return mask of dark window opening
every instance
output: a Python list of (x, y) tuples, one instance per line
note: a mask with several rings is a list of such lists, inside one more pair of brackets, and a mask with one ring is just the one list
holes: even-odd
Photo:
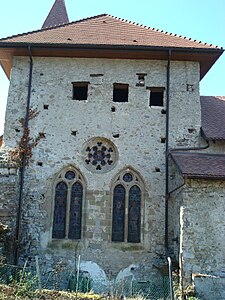
[(137, 243), (141, 242), (140, 241), (140, 236), (141, 218), (140, 220), (141, 212), (141, 191), (139, 187), (135, 185), (130, 188), (129, 194), (129, 198), (128, 217), (128, 242)]
[(166, 137), (161, 137), (161, 143), (165, 143), (166, 141)]
[(136, 185), (132, 185), (133, 180), (136, 180), (131, 173), (125, 173), (123, 176), (123, 180), (127, 186), (130, 182), (132, 187), (124, 189), (126, 188), (121, 184), (116, 185), (113, 191), (113, 204), (112, 227), (112, 242), (121, 242), (140, 243), (141, 229), (141, 189)]
[(88, 94), (88, 82), (75, 82), (77, 83), (72, 83), (73, 85), (73, 99), (76, 100), (87, 100)]
[(164, 92), (164, 88), (160, 88), (154, 87), (156, 88), (147, 88), (150, 89), (150, 101), (149, 106), (159, 106), (159, 107), (163, 106), (163, 100)]
[[(53, 225), (52, 238), (61, 239), (65, 239), (65, 238), (77, 240), (77, 239), (81, 239), (82, 213), (83, 191), (83, 187), (82, 183), (76, 180), (77, 177), (74, 171), (69, 170), (65, 173), (64, 177), (64, 181), (60, 181), (57, 185), (55, 189), (54, 214)], [(73, 183), (71, 187), (71, 182)]]
[(90, 77), (100, 77), (104, 76), (104, 74), (90, 74)]
[(138, 77), (138, 83), (137, 81), (136, 86), (145, 86), (145, 75), (146, 77), (147, 73), (138, 73), (136, 74)]
[(67, 185), (63, 182), (61, 182), (57, 184), (55, 191), (55, 196), (54, 215), (53, 228), (52, 237), (54, 238), (61, 239), (65, 238), (66, 218), (67, 195)]
[(71, 192), (70, 211), (70, 216), (69, 229), (68, 238), (71, 239), (80, 239), (81, 237), (81, 226), (82, 212), (82, 208), (83, 188), (81, 184), (81, 183), (77, 182), (73, 184)]
[(113, 88), (113, 102), (128, 102), (128, 89), (129, 85), (127, 84), (120, 84), (114, 83)]
[(124, 188), (122, 185), (118, 185), (114, 188), (113, 195), (113, 212), (112, 231), (112, 241), (119, 242), (123, 242), (124, 240), (125, 220), (125, 193), (126, 193)]
[(72, 130), (71, 133), (71, 135), (76, 136), (77, 134), (77, 130)]

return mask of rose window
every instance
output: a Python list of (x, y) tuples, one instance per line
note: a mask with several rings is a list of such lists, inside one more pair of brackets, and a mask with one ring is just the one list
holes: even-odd
[(112, 142), (109, 141), (105, 139), (99, 139), (93, 139), (89, 141), (86, 145), (84, 153), (85, 157), (85, 158), (84, 162), (87, 169), (97, 172), (103, 172), (108, 171), (113, 168), (114, 165), (116, 161), (117, 152), (115, 147)]

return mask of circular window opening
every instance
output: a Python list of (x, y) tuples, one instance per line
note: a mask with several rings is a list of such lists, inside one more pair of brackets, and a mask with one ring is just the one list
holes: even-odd
[(65, 175), (65, 178), (69, 180), (75, 179), (75, 173), (72, 171), (67, 171)]
[(123, 180), (126, 182), (132, 182), (133, 181), (133, 177), (132, 174), (128, 173), (127, 173), (123, 176)]
[(84, 164), (86, 168), (94, 172), (103, 173), (108, 171), (112, 169), (114, 167), (118, 157), (117, 150), (114, 144), (110, 141), (106, 139), (102, 138), (94, 138), (92, 139), (86, 143), (84, 150)]

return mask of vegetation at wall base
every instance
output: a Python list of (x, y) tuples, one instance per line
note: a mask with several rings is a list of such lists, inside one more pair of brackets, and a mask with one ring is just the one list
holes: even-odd
[(0, 285), (0, 300), (16, 300), (14, 299), (21, 300), (39, 300), (37, 299), (44, 300), (74, 300), (72, 299), (81, 300), (96, 300), (105, 299), (103, 296), (90, 293), (78, 293), (72, 292), (74, 293), (62, 291), (48, 290), (40, 290), (42, 291), (34, 290), (28, 290), (24, 287), (25, 286), (21, 287), (17, 284), (13, 284), (13, 283), (9, 285)]

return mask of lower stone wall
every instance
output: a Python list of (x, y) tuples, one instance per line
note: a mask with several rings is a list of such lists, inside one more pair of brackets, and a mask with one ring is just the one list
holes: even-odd
[(198, 274), (200, 275), (195, 275), (193, 276), (193, 280), (195, 288), (195, 292), (199, 299), (209, 300), (216, 299), (225, 299), (225, 288), (224, 290), (225, 284), (225, 277), (214, 276), (202, 275)]
[(168, 226), (169, 240), (169, 248), (170, 254), (173, 259), (176, 263), (179, 261), (179, 254), (180, 232), (180, 208), (182, 207), (183, 197), (183, 192), (184, 180), (182, 176), (177, 170), (173, 162), (170, 161), (169, 167), (170, 171), (169, 190), (170, 193), (169, 198), (168, 205), (169, 209), (168, 222), (169, 228)]
[(18, 181), (19, 183), (17, 168), (15, 164), (9, 162), (8, 157), (8, 149), (0, 149), (0, 222), (4, 225), (8, 226), (8, 237), (4, 246), (4, 248), (2, 244), (2, 251), (1, 255), (7, 256), (9, 262), (13, 262), (13, 252), (14, 254), (13, 248), (15, 240), (16, 224), (17, 211), (18, 197), (18, 188), (19, 190)]
[(189, 180), (183, 191), (183, 203), (181, 207), (180, 218), (180, 254), (181, 272), (184, 287), (192, 283), (192, 274), (197, 273), (213, 275), (223, 275), (225, 271), (225, 220), (224, 216), (225, 212), (225, 181), (207, 180)]

